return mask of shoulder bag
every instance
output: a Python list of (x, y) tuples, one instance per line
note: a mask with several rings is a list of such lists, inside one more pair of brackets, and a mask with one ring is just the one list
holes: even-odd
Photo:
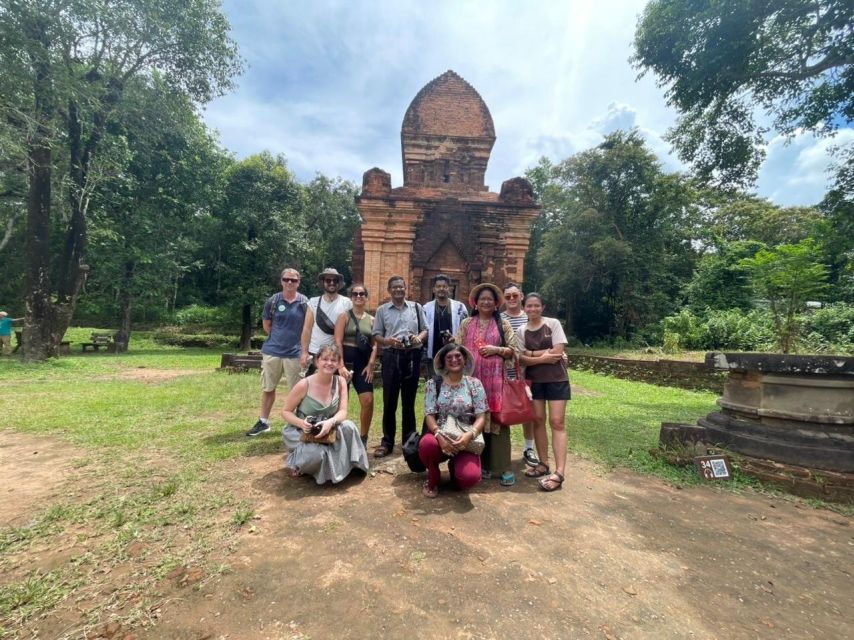
[(508, 379), (506, 367), (503, 372), (503, 379), (500, 410), (492, 412), (492, 420), (504, 426), (508, 426), (533, 421), (535, 416), (530, 390), (526, 382), (522, 377), (521, 369), (517, 361), (515, 368), (516, 372), (516, 379)]

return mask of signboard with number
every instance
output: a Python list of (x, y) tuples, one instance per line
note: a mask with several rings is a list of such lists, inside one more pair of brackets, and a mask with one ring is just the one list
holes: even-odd
[(708, 456), (698, 456), (694, 458), (694, 466), (700, 476), (706, 480), (730, 480), (732, 476), (730, 463), (727, 457), (723, 455), (710, 455)]

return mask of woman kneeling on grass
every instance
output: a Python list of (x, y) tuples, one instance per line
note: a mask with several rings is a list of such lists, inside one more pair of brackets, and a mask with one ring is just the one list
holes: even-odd
[[(525, 367), (526, 379), (530, 380), (535, 413), (534, 437), (540, 464), (524, 472), (527, 477), (539, 478), (540, 487), (546, 491), (554, 491), (561, 488), (564, 481), (567, 455), (567, 441), (565, 429), (565, 418), (566, 404), (570, 397), (570, 387), (563, 359), (563, 355), (567, 340), (560, 322), (555, 319), (541, 316), (545, 308), (542, 297), (537, 293), (529, 293), (525, 298), (524, 310), (528, 317), (527, 323), (518, 329), (519, 338), (523, 345), (520, 361)], [(548, 440), (545, 428), (546, 405), (548, 405), (548, 416), (555, 459), (555, 472), (550, 474), (548, 464)]]
[[(474, 366), (474, 358), (467, 348), (460, 345), (448, 344), (437, 353), (433, 362), (435, 371), (442, 381), (438, 394), (435, 379), (428, 380), (425, 390), (425, 422), (429, 433), (425, 433), (419, 444), (419, 456), (427, 469), (428, 478), (423, 487), (423, 494), (430, 499), (437, 496), (441, 473), (438, 465), (448, 459), (452, 482), (461, 490), (469, 489), (481, 480), (481, 464), (479, 455), (466, 450), (484, 429), (488, 407), (484, 387), (478, 379), (470, 376)], [(452, 416), (459, 424), (466, 425), (466, 432), (457, 439), (451, 439), (440, 432), (441, 425), (448, 416)]]
[(348, 402), (347, 383), (342, 377), (335, 375), (342, 359), (337, 345), (331, 344), (320, 348), (316, 356), (317, 369), (315, 373), (299, 381), (286, 397), (282, 414), (287, 424), (283, 430), (283, 440), (289, 452), (285, 462), (293, 476), (312, 475), (319, 485), (331, 481), (336, 484), (348, 476), (353, 467), (368, 472), (367, 453), (354, 423), (347, 419)]

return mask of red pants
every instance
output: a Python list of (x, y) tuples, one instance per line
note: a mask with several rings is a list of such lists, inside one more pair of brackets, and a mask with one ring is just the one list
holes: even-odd
[(458, 489), (463, 490), (471, 488), (481, 480), (481, 464), (479, 456), (469, 452), (462, 452), (453, 457), (449, 457), (443, 453), (435, 435), (428, 433), (421, 438), (419, 445), (419, 457), (427, 468), (428, 480), (428, 488), (433, 489), (438, 488), (441, 475), (439, 464), (447, 460), (449, 461), (449, 469), (452, 481)]

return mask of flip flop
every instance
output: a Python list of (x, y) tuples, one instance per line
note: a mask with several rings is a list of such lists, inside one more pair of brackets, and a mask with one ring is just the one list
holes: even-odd
[(540, 479), (539, 483), (542, 490), (549, 492), (555, 491), (561, 489), (566, 477), (559, 472), (555, 472)]
[(374, 450), (373, 456), (376, 458), (383, 458), (389, 455), (391, 451), (386, 447), (381, 445)]
[(550, 471), (548, 465), (542, 464), (544, 463), (540, 463), (535, 466), (528, 469), (524, 472), (524, 476), (531, 478), (539, 478), (548, 475)]
[(436, 498), (438, 494), (438, 487), (431, 489), (426, 481), (423, 483), (422, 490), (422, 494), (426, 497), (432, 499)]

